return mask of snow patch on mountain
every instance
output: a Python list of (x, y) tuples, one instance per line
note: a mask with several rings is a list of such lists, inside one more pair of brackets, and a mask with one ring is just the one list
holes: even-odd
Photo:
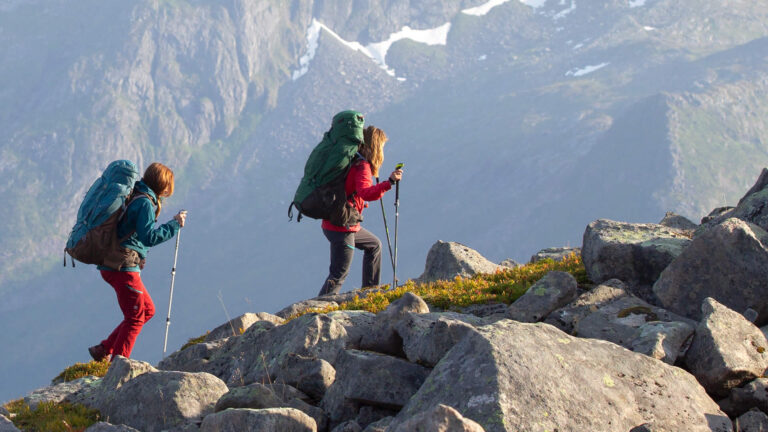
[(565, 76), (569, 76), (578, 77), (586, 75), (596, 71), (610, 64), (610, 62), (606, 62), (596, 65), (591, 65), (578, 69), (573, 69), (566, 72)]
[[(511, 0), (491, 0), (479, 6), (462, 10), (461, 12), (468, 15), (479, 16), (483, 16), (490, 12), (490, 10)], [(546, 2), (546, 0), (518, 0), (522, 3), (535, 9), (542, 7)]]
[(630, 0), (629, 3), (630, 8), (642, 7), (643, 6), (646, 4), (646, 0)]
[[(299, 59), (299, 69), (293, 72), (292, 79), (295, 81), (308, 72), (310, 63), (316, 53), (320, 31), (324, 30), (334, 38), (350, 49), (363, 53), (386, 71), (389, 75), (396, 77), (395, 71), (386, 64), (386, 55), (393, 43), (404, 39), (408, 39), (428, 45), (447, 45), (447, 36), (451, 27), (450, 22), (432, 29), (418, 30), (405, 26), (400, 31), (391, 34), (387, 40), (363, 45), (356, 41), (346, 41), (327, 26), (314, 18), (307, 32), (307, 53)], [(399, 82), (405, 79), (398, 77)]]
[[(571, 6), (557, 13), (553, 16), (553, 19), (557, 21), (565, 17), (572, 12), (576, 10), (576, 4), (575, 0), (571, 0), (570, 5)], [(562, 5), (566, 4), (563, 2), (561, 2), (561, 6)]]

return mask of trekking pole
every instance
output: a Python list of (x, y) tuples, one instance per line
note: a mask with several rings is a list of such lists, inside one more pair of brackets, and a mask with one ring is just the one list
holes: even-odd
[(171, 274), (172, 274), (170, 289), (168, 313), (166, 321), (165, 335), (163, 347), (163, 351), (162, 358), (164, 359), (166, 355), (168, 335), (169, 331), (171, 311), (174, 286), (178, 253), (179, 248), (179, 244), (181, 229), (179, 229), (176, 237), (176, 241), (173, 266)]
[[(383, 201), (381, 198), (380, 202), (385, 230), (391, 263), (393, 268), (393, 273), (395, 269), (394, 259), (392, 251), (392, 247), (390, 239), (385, 211)], [(379, 183), (379, 179), (377, 176), (376, 180), (377, 186)]]
[(395, 182), (396, 187), (395, 204), (394, 202), (395, 210), (395, 215), (394, 238), (394, 243), (393, 266), (393, 280), (392, 289), (396, 288), (397, 286), (396, 268), (397, 262), (397, 251), (398, 229), (399, 207), (399, 180)]

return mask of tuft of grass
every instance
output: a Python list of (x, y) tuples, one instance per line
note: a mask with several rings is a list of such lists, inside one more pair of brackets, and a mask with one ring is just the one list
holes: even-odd
[(209, 332), (206, 332), (206, 333), (197, 337), (191, 338), (178, 350), (181, 351), (187, 348), (200, 343), (204, 342), (205, 339)]
[(81, 432), (100, 420), (100, 413), (96, 410), (88, 408), (82, 405), (75, 405), (67, 403), (61, 403), (47, 402), (41, 403), (33, 410), (21, 399), (7, 403), (5, 406), (12, 415), (12, 421), (17, 428), (25, 432)]
[(54, 380), (54, 382), (67, 382), (87, 376), (92, 376), (103, 377), (108, 371), (110, 364), (109, 359), (105, 359), (99, 362), (94, 361), (87, 363), (76, 363), (62, 371)]
[(392, 302), (398, 299), (407, 292), (411, 292), (421, 297), (427, 303), (443, 310), (454, 310), (474, 304), (502, 303), (509, 304), (521, 296), (535, 283), (550, 271), (563, 271), (572, 274), (582, 288), (590, 283), (580, 256), (576, 254), (572, 254), (559, 261), (548, 259), (511, 269), (503, 269), (491, 274), (482, 274), (469, 278), (458, 277), (449, 281), (439, 281), (428, 283), (417, 283), (410, 281), (396, 289), (369, 293), (364, 299), (357, 296), (352, 300), (337, 306), (303, 311), (291, 316), (288, 320), (293, 319), (308, 313), (326, 313), (338, 310), (363, 310), (375, 313), (382, 311)]

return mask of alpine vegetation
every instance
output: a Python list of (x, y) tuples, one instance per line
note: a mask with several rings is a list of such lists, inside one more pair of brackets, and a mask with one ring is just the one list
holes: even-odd
[(264, 312), (248, 314), (227, 322), (155, 365), (118, 356), (101, 376), (83, 376), (75, 371), (5, 407), (0, 426), (11, 432), (56, 407), (65, 415), (87, 418), (88, 430), (159, 431), (360, 431), (399, 432), (424, 430), (457, 431), (734, 431), (763, 430), (768, 424), (765, 401), (768, 340), (759, 326), (768, 323), (764, 302), (768, 280), (768, 215), (755, 203), (768, 197), (767, 169), (737, 207), (722, 211), (699, 225), (670, 213), (658, 224), (597, 220), (587, 225), (580, 253), (548, 248), (523, 266), (496, 265), (462, 244), (439, 242), (430, 251), (424, 275), (392, 290), (385, 287), (327, 295), (295, 303), (274, 314)]

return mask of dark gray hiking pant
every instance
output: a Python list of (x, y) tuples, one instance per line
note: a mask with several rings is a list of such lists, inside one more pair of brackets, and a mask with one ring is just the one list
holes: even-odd
[(329, 274), (318, 295), (339, 293), (342, 285), (349, 272), (354, 254), (354, 248), (364, 250), (362, 281), (362, 287), (378, 286), (380, 282), (381, 258), (381, 242), (375, 235), (361, 227), (359, 232), (339, 232), (327, 230), (322, 230), (330, 243), (330, 261)]

